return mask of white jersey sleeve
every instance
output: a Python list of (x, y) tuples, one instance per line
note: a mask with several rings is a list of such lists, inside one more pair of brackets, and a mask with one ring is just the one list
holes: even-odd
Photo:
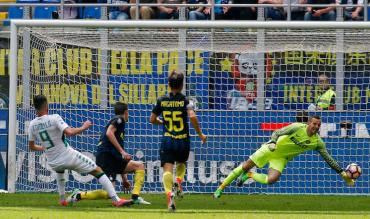
[(67, 123), (63, 120), (61, 116), (57, 114), (52, 115), (54, 116), (55, 121), (54, 121), (56, 125), (59, 129), (59, 130), (63, 132), (67, 127), (69, 127)]
[(36, 137), (34, 131), (33, 133), (32, 128), (33, 124), (32, 126), (33, 123), (31, 122), (28, 128), (28, 137), (29, 141), (36, 141)]

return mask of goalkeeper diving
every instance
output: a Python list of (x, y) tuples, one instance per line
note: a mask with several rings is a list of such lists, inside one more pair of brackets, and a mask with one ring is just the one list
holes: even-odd
[[(321, 124), (321, 118), (318, 116), (311, 116), (308, 120), (307, 124), (301, 123), (294, 123), (281, 129), (277, 130), (273, 133), (271, 138), (268, 142), (264, 144), (244, 162), (230, 173), (214, 193), (214, 198), (219, 198), (227, 186), (237, 178), (238, 178), (237, 185), (240, 186), (247, 180), (251, 178), (257, 182), (264, 184), (272, 184), (278, 181), (287, 163), (298, 155), (310, 150), (316, 150), (320, 154), (330, 167), (336, 171), (350, 187), (354, 185), (354, 180), (348, 177), (345, 172), (329, 154), (323, 141), (318, 134)], [(257, 173), (250, 171), (255, 165), (259, 168), (263, 167), (269, 162), (269, 167), (268, 174)]]

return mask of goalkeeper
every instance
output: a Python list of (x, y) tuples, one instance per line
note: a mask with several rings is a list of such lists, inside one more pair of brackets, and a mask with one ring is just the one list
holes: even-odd
[[(301, 123), (294, 123), (281, 129), (275, 131), (272, 135), (271, 140), (264, 144), (241, 165), (233, 170), (227, 177), (214, 193), (214, 197), (218, 198), (222, 195), (224, 188), (230, 184), (234, 180), (239, 177), (237, 184), (240, 187), (247, 179), (251, 178), (260, 183), (265, 184), (272, 184), (278, 181), (279, 178), (288, 161), (300, 154), (310, 150), (317, 150), (330, 167), (336, 171), (345, 181), (350, 186), (354, 186), (354, 180), (348, 177), (347, 175), (334, 159), (330, 156), (326, 149), (325, 143), (323, 142), (318, 133), (321, 125), (321, 120), (319, 116), (311, 116), (308, 120), (307, 124)], [(268, 174), (263, 174), (249, 171), (255, 166), (261, 168), (267, 164), (269, 162), (269, 167)]]

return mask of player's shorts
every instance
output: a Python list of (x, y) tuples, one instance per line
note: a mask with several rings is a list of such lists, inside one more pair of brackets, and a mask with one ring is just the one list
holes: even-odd
[(101, 152), (97, 154), (96, 159), (96, 164), (102, 168), (105, 173), (111, 181), (115, 181), (116, 179), (116, 175), (119, 174), (123, 174), (129, 161), (124, 160), (122, 157), (118, 157), (109, 152)]
[(284, 157), (281, 157), (275, 156), (274, 152), (271, 152), (266, 145), (261, 145), (263, 146), (250, 156), (250, 159), (260, 168), (264, 167), (267, 163), (269, 163), (269, 167), (282, 173), (288, 161), (288, 159)]
[(59, 173), (63, 173), (66, 169), (75, 171), (79, 173), (89, 173), (96, 169), (98, 167), (97, 166), (93, 160), (85, 155), (71, 148), (67, 150), (60, 156), (60, 159), (52, 160), (53, 161), (48, 161), (49, 166), (55, 171)]
[(177, 139), (169, 137), (163, 136), (160, 150), (160, 154), (161, 166), (163, 167), (165, 163), (170, 163), (174, 164), (175, 162), (184, 163), (188, 160), (189, 155), (190, 151), (190, 140), (189, 138), (183, 139)]

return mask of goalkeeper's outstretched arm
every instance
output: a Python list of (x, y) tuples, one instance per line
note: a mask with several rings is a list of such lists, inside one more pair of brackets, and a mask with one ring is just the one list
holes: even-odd
[(339, 165), (332, 157), (328, 152), (325, 145), (326, 144), (321, 141), (319, 141), (319, 146), (318, 144), (317, 150), (319, 153), (330, 167), (336, 171), (344, 180), (347, 184), (347, 185), (352, 186), (354, 185), (354, 180), (349, 177), (348, 176), (345, 172)]
[(327, 148), (319, 148), (317, 149), (319, 153), (330, 167), (336, 171), (337, 173), (341, 173), (343, 170), (336, 161), (336, 160), (333, 159), (331, 155), (330, 155), (326, 149)]

